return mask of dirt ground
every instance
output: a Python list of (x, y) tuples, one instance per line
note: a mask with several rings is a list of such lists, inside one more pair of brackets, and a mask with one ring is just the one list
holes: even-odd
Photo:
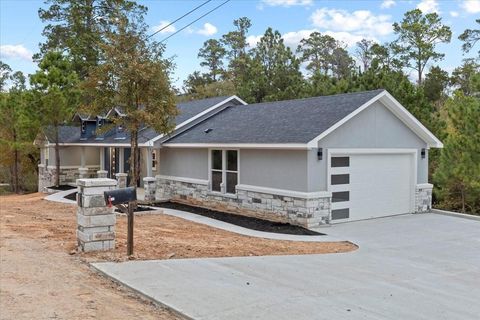
[[(86, 262), (97, 261), (126, 261), (126, 217), (122, 216), (117, 219), (116, 232), (117, 240), (114, 252), (94, 253), (76, 253), (76, 227), (75, 206), (50, 202), (42, 199), (45, 195), (37, 194), (0, 196), (0, 319), (129, 319), (133, 318), (150, 319), (178, 319), (174, 314), (140, 299), (136, 295), (93, 272)], [(135, 222), (135, 259), (161, 259), (203, 257), (329, 253), (343, 252), (355, 250), (356, 246), (348, 242), (314, 243), (282, 241), (253, 238), (232, 233), (161, 214), (136, 215)]]

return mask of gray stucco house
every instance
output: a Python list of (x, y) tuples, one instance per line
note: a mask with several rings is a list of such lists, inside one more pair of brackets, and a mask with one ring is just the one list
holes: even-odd
[[(385, 90), (363, 92), (247, 105), (236, 96), (190, 102), (203, 107), (188, 116), (191, 121), (185, 124), (185, 119), (177, 121), (177, 128), (170, 136), (160, 136), (150, 131), (143, 142), (145, 163), (144, 176), (155, 177), (156, 200), (174, 199), (188, 203), (237, 213), (306, 226), (357, 220), (408, 213), (430, 211), (432, 186), (428, 181), (428, 148), (442, 148), (442, 143)], [(82, 165), (94, 165), (93, 158), (100, 159), (99, 168), (106, 168), (105, 154), (108, 148), (128, 148), (127, 140), (120, 145), (117, 140), (111, 146), (92, 144), (92, 160), (87, 156)], [(86, 149), (89, 145), (79, 144), (78, 139), (73, 143)], [(180, 110), (186, 110), (188, 106), (179, 105)]]

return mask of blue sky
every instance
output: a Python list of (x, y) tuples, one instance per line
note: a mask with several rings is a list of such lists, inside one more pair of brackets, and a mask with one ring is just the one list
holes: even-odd
[[(175, 56), (176, 68), (173, 81), (177, 87), (181, 87), (183, 81), (189, 73), (200, 69), (197, 53), (204, 41), (210, 38), (217, 38), (233, 29), (233, 20), (243, 16), (249, 17), (253, 24), (249, 34), (249, 42), (253, 45), (269, 26), (278, 30), (283, 34), (286, 43), (295, 48), (299, 41), (314, 30), (329, 34), (349, 45), (349, 50), (353, 51), (355, 42), (363, 38), (371, 39), (381, 43), (391, 41), (395, 38), (391, 26), (393, 22), (400, 21), (406, 11), (419, 7), (425, 12), (436, 12), (440, 14), (444, 23), (450, 26), (453, 32), (452, 43), (445, 45), (439, 45), (438, 50), (446, 55), (444, 60), (439, 63), (445, 70), (450, 72), (461, 63), (462, 58), (476, 55), (477, 47), (467, 56), (462, 55), (461, 42), (456, 38), (467, 28), (476, 28), (475, 19), (480, 17), (480, 0), (453, 0), (449, 1), (427, 0), (405, 1), (384, 0), (328, 1), (304, 0), (233, 0), (167, 41), (166, 56)], [(38, 43), (43, 41), (41, 34), (43, 27), (37, 13), (39, 7), (46, 7), (41, 0), (0, 0), (0, 58), (15, 70), (20, 70), (27, 74), (33, 73), (37, 67), (31, 60), (31, 54), (38, 51)], [(146, 20), (153, 32), (157, 28), (175, 19), (204, 1), (138, 0), (149, 8)], [(219, 4), (224, 1), (215, 0), (155, 36), (157, 40), (161, 40)]]

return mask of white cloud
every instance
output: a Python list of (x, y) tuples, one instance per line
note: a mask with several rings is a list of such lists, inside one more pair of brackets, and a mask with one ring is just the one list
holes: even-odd
[[(160, 20), (160, 24), (156, 26), (153, 27), (153, 30), (156, 32), (160, 30), (162, 30), (158, 33), (163, 34), (172, 33), (176, 31), (176, 29), (173, 25), (166, 27), (166, 26), (170, 24), (170, 22), (165, 20), (161, 21)], [(163, 29), (164, 28), (166, 29)]]
[(285, 7), (296, 6), (308, 6), (313, 4), (313, 0), (262, 0), (262, 4), (264, 4), (270, 6), (281, 6)]
[(384, 0), (381, 5), (382, 10), (383, 9), (387, 9), (392, 7), (396, 5), (395, 1), (393, 0)]
[(202, 29), (198, 30), (197, 33), (202, 35), (209, 36), (216, 34), (218, 30), (215, 26), (207, 22), (207, 23), (204, 24)]
[(251, 47), (255, 47), (260, 40), (262, 36), (263, 35), (253, 36), (255, 35), (251, 35), (247, 37), (246, 40), (250, 48)]
[(461, 5), (462, 8), (468, 13), (480, 13), (480, 0), (464, 0)]
[(327, 31), (323, 33), (326, 34), (344, 43), (349, 47), (353, 47), (357, 45), (355, 44), (363, 39), (370, 40), (378, 43), (379, 41), (378, 39), (372, 36), (366, 35), (360, 35), (354, 34), (347, 32), (341, 32)]
[(460, 14), (456, 11), (450, 11), (450, 16), (454, 17), (458, 17), (459, 15)]
[(438, 0), (422, 0), (417, 6), (417, 8), (421, 10), (424, 13), (432, 13), (434, 12), (439, 13), (439, 5), (437, 1)]
[(292, 49), (296, 49), (302, 39), (307, 38), (311, 35), (310, 34), (319, 30), (313, 29), (309, 29), (311, 30), (302, 30), (284, 33), (282, 37), (284, 40), (285, 45), (286, 45), (292, 48)]
[(9, 59), (19, 59), (23, 60), (32, 61), (32, 52), (26, 48), (22, 45), (1, 45), (0, 48), (0, 55), (2, 58)]
[(361, 36), (367, 38), (372, 38), (378, 36), (385, 36), (392, 33), (393, 29), (390, 15), (375, 15), (371, 12), (367, 10), (360, 10), (352, 12), (349, 12), (345, 10), (322, 8), (317, 10), (312, 14), (311, 19), (315, 27), (329, 30), (335, 32), (347, 32), (352, 33), (357, 36)]
[[(348, 47), (353, 47), (357, 45), (355, 44), (363, 39), (371, 40), (375, 42), (379, 42), (377, 38), (373, 37), (366, 36), (345, 32), (326, 31), (320, 33), (323, 35), (328, 35), (344, 43)], [(288, 32), (282, 35), (285, 45), (289, 47), (294, 51), (296, 50), (301, 40), (309, 37), (311, 33), (316, 32), (321, 32), (317, 29), (305, 29), (301, 30)], [(259, 41), (262, 35), (256, 36), (252, 35), (247, 37), (247, 42), (250, 47), (255, 47)]]

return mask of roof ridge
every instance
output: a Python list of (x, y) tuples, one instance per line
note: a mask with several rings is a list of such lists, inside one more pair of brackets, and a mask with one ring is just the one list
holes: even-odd
[(329, 95), (318, 96), (301, 98), (284, 100), (271, 101), (267, 101), (256, 103), (247, 104), (246, 106), (251, 106), (255, 105), (268, 104), (285, 102), (296, 101), (302, 101), (311, 100), (319, 98), (327, 97), (344, 96), (358, 94), (373, 92), (378, 91), (385, 91), (385, 89), (376, 89), (372, 90), (360, 91), (356, 92), (340, 93)]

